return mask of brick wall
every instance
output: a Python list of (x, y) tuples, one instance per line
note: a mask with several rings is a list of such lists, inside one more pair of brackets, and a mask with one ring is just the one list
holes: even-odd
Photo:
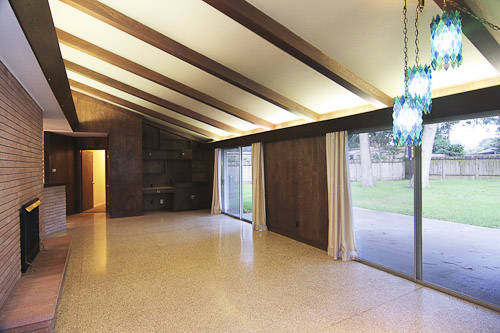
[[(42, 136), (43, 128), (42, 111), (2, 63), (0, 61), (0, 307), (2, 306), (20, 276), (20, 247), (19, 210), (21, 205), (32, 199), (42, 196), (43, 167), (42, 162)], [(44, 235), (43, 219), (40, 215), (40, 236)]]
[(41, 214), (43, 218), (45, 230), (45, 236), (49, 235), (58, 231), (65, 230), (66, 226), (66, 188), (65, 184), (60, 186), (55, 186), (45, 187), (43, 190), (43, 194)]

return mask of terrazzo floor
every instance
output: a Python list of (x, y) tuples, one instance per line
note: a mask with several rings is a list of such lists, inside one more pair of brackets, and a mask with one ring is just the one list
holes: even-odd
[(68, 229), (64, 233), (72, 235), (72, 250), (56, 321), (56, 332), (455, 332), (500, 332), (500, 313), (495, 312), (430, 289), (356, 262), (332, 262), (323, 251), (270, 232), (253, 232), (250, 224), (223, 215), (210, 216), (208, 211), (174, 213), (155, 213), (133, 218), (107, 219), (104, 213), (74, 215), (68, 218)]

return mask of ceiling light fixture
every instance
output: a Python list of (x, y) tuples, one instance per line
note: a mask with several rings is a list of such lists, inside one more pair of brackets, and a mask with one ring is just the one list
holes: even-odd
[[(458, 3), (454, 0), (443, 0), (443, 13), (433, 18), (430, 25), (431, 33), (431, 65), (434, 70), (444, 69), (447, 70), (450, 66), (453, 68), (458, 67), (463, 63), (462, 48), (462, 14), (468, 15), (493, 30), (499, 31), (500, 27), (490, 22), (483, 18), (477, 16), (465, 6)], [(447, 10), (447, 3), (454, 9)]]
[(429, 114), (432, 107), (431, 90), (431, 83), (432, 79), (431, 68), (428, 64), (420, 65), (419, 56), (419, 33), (418, 26), (419, 14), (424, 10), (424, 4), (423, 0), (421, 0), (417, 3), (415, 22), (415, 65), (409, 69), (407, 73), (408, 79), (408, 92), (411, 98), (415, 100), (416, 106), (418, 108), (425, 114)]
[(431, 33), (431, 65), (434, 70), (447, 69), (451, 66), (453, 68), (458, 67), (463, 63), (462, 50), (462, 26), (461, 15), (458, 10), (446, 11), (446, 0), (444, 0), (444, 10), (442, 14), (433, 18), (430, 25)]
[(393, 143), (398, 146), (409, 145), (413, 145), (417, 146), (421, 145), (422, 135), (422, 108), (417, 107), (416, 100), (409, 95), (408, 55), (407, 18), (407, 5), (406, 0), (404, 0), (403, 15), (403, 22), (404, 26), (403, 30), (404, 40), (404, 95), (395, 98), (393, 108)]

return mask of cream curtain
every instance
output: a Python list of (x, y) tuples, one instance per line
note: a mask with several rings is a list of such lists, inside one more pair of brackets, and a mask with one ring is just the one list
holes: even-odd
[(327, 178), (328, 194), (328, 215), (329, 221), (328, 244), (328, 255), (333, 257), (334, 260), (351, 260), (357, 258), (357, 254), (355, 246), (352, 216), (352, 209), (348, 167), (346, 155), (346, 145), (347, 131), (328, 133), (326, 137)]
[(252, 210), (253, 220), (252, 224), (254, 230), (262, 231), (267, 230), (266, 221), (265, 193), (264, 174), (263, 145), (260, 143), (253, 143), (251, 148), (252, 152), (252, 197), (253, 201)]
[(211, 210), (211, 215), (221, 214), (221, 183), (220, 178), (221, 174), (220, 151), (217, 147), (214, 154), (214, 166), (213, 170), (214, 174), (213, 181), (213, 190)]

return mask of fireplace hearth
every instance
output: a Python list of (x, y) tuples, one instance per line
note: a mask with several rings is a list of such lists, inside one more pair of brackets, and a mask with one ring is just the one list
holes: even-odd
[(40, 244), (39, 227), (39, 210), (40, 200), (37, 198), (28, 202), (21, 207), (20, 214), (20, 233), (21, 255), (21, 272), (24, 274), (35, 258), (39, 251)]

